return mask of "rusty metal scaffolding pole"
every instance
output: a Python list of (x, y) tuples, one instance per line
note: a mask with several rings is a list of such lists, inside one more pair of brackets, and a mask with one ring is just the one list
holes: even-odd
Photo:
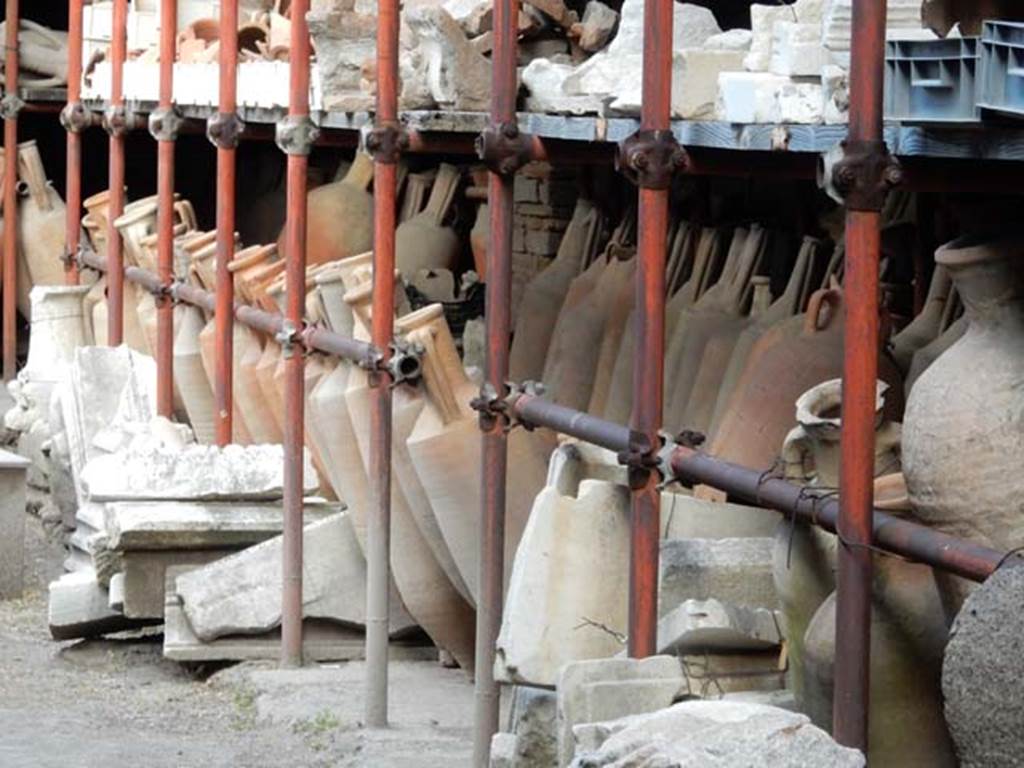
[(129, 120), (126, 112), (123, 88), (127, 41), (127, 0), (114, 0), (113, 11), (111, 53), (111, 87), (110, 102), (104, 117), (104, 126), (109, 135), (109, 192), (110, 196), (107, 233), (107, 253), (109, 268), (107, 274), (108, 327), (108, 345), (117, 347), (123, 342), (124, 320), (124, 275), (123, 240), (114, 222), (123, 215), (125, 204), (125, 136), (129, 127)]
[(151, 134), (158, 143), (158, 260), (158, 275), (164, 288), (157, 298), (157, 338), (156, 353), (157, 375), (157, 412), (168, 419), (172, 416), (174, 405), (173, 340), (174, 330), (174, 309), (167, 292), (174, 280), (174, 198), (175, 176), (175, 144), (181, 120), (175, 111), (173, 99), (173, 80), (177, 33), (177, 0), (161, 0), (160, 66), (159, 99), (158, 109), (150, 116), (149, 125)]
[(839, 520), (838, 525), (837, 605), (833, 734), (839, 743), (867, 752), (868, 730), (872, 561), (874, 431), (878, 346), (880, 215), (888, 185), (898, 180), (898, 173), (884, 146), (882, 109), (886, 0), (854, 0), (851, 51), (849, 130), (841, 158), (834, 168), (832, 181), (844, 197), (846, 208), (846, 313), (844, 347)]
[(81, 100), (82, 60), (83, 52), (83, 0), (69, 0), (69, 11), (67, 86), (68, 101), (61, 115), (61, 121), (67, 132), (66, 147), (66, 228), (64, 261), (66, 282), (71, 286), (79, 283), (79, 272), (76, 260), (81, 237), (82, 182), (82, 149), (81, 130), (89, 123)]
[(484, 383), (480, 397), (482, 442), (481, 512), (478, 560), (478, 588), (475, 659), (475, 695), (473, 767), (484, 768), (488, 765), (491, 739), (498, 729), (500, 694), (493, 672), (497, 637), (500, 629), (504, 594), (504, 557), (507, 467), (507, 414), (493, 407), (507, 390), (511, 325), (511, 268), (514, 174), (528, 158), (531, 138), (519, 133), (516, 120), (518, 2), (514, 0), (494, 0), (493, 21), (492, 87), (490, 125), (478, 139), (478, 153), (489, 166), (488, 200), (490, 215), (490, 239), (487, 254), (486, 283), (486, 346)]
[(281, 665), (285, 667), (300, 667), (303, 662), (302, 570), (303, 566), (303, 462), (304, 440), (304, 356), (294, 342), (302, 326), (306, 294), (305, 283), (307, 235), (307, 185), (308, 157), (315, 134), (309, 115), (310, 67), (311, 50), (306, 17), (310, 0), (293, 0), (292, 7), (290, 82), (288, 117), (277, 126), (277, 144), (287, 154), (286, 279), (286, 311), (285, 330), (281, 335), (285, 357), (284, 510), (282, 586), (282, 624)]
[[(377, 90), (374, 132), (368, 147), (374, 155), (374, 233), (372, 319), (371, 339), (377, 350), (388, 350), (394, 333), (395, 251), (397, 177), (398, 161), (403, 137), (398, 121), (398, 53), (400, 22), (398, 0), (378, 0), (377, 53)], [(390, 374), (379, 370), (370, 373), (370, 454), (368, 467), (371, 487), (370, 516), (367, 525), (367, 607), (365, 713), (367, 726), (377, 728), (386, 727), (388, 722), (388, 659), (391, 507), (392, 395)]]
[(236, 150), (242, 125), (237, 113), (238, 19), (238, 0), (222, 0), (220, 10), (219, 91), (218, 112), (209, 118), (207, 129), (208, 137), (217, 149), (216, 240), (216, 281), (217, 309), (215, 313), (215, 338), (214, 417), (217, 444), (223, 446), (231, 443), (233, 435), (233, 319), (234, 287), (229, 265), (234, 256), (235, 242), (236, 180)]
[(2, 105), (4, 125), (5, 166), (4, 177), (4, 218), (8, 225), (4, 228), (3, 247), (2, 291), (3, 375), (5, 381), (11, 381), (16, 374), (17, 330), (17, 243), (18, 113), (22, 105), (18, 94), (19, 70), (18, 32), (20, 21), (19, 0), (7, 0), (6, 12), (5, 59), (5, 92)]
[(656, 654), (660, 500), (659, 475), (652, 470), (653, 459), (652, 448), (658, 445), (663, 403), (664, 328), (666, 243), (668, 228), (669, 189), (673, 173), (681, 163), (682, 153), (670, 130), (673, 0), (645, 0), (644, 17), (643, 75), (640, 130), (623, 144), (621, 165), (628, 174), (634, 175), (639, 189), (638, 230), (638, 263), (636, 293), (637, 320), (637, 341), (633, 364), (634, 395), (631, 422), (633, 437), (627, 456), (631, 493), (628, 652), (633, 658)]

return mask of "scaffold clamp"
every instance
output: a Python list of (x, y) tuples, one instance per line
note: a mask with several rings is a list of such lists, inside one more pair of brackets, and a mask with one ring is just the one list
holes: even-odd
[(0, 118), (6, 120), (16, 118), (18, 114), (25, 106), (25, 102), (15, 93), (9, 92), (0, 99)]
[(503, 431), (507, 433), (517, 427), (521, 426), (531, 432), (536, 426), (518, 418), (515, 412), (514, 405), (519, 398), (525, 395), (540, 397), (546, 392), (543, 383), (529, 380), (520, 384), (505, 382), (506, 395), (500, 396), (490, 382), (486, 382), (481, 386), (480, 394), (470, 402), (471, 407), (479, 413), (480, 426), (483, 431), (492, 431), (500, 422), (504, 423)]
[(244, 123), (236, 113), (229, 113), (219, 112), (210, 116), (207, 122), (207, 136), (210, 142), (219, 149), (233, 149), (237, 147), (241, 136), (244, 130)]
[(389, 375), (392, 387), (407, 382), (416, 381), (422, 374), (422, 357), (425, 351), (422, 345), (402, 339), (396, 339), (389, 344), (390, 356), (385, 360), (381, 360), (384, 369)]
[(85, 104), (81, 101), (67, 103), (60, 113), (60, 123), (65, 130), (70, 133), (81, 133), (86, 129), (96, 125), (99, 121), (99, 117), (94, 113), (86, 108)]
[(532, 136), (520, 131), (515, 122), (504, 122), (490, 125), (476, 138), (476, 149), (478, 157), (493, 172), (502, 176), (511, 176), (532, 159)]
[(285, 319), (282, 322), (281, 328), (274, 336), (275, 340), (280, 346), (282, 350), (282, 355), (286, 360), (294, 356), (296, 347), (301, 346), (301, 336), (298, 328), (291, 320)]
[(312, 120), (309, 115), (289, 115), (277, 123), (275, 129), (275, 141), (280, 150), (289, 155), (298, 156), (308, 156), (320, 135), (320, 129)]
[(641, 130), (628, 137), (620, 143), (616, 161), (617, 169), (640, 188), (661, 190), (668, 189), (675, 174), (687, 165), (687, 154), (670, 130)]
[(160, 108), (150, 113), (148, 124), (150, 134), (156, 141), (175, 141), (185, 120), (179, 111), (173, 106), (168, 108)]
[(136, 115), (132, 112), (123, 104), (112, 105), (112, 103), (103, 114), (102, 123), (105, 130), (112, 137), (121, 137), (138, 127), (138, 120)]
[(819, 167), (819, 183), (831, 197), (844, 204), (848, 210), (871, 212), (881, 211), (890, 190), (902, 183), (903, 173), (900, 164), (889, 152), (884, 141), (876, 140), (856, 140), (846, 139), (822, 157)]
[(364, 148), (373, 157), (376, 162), (391, 164), (397, 163), (402, 153), (408, 150), (410, 143), (408, 133), (401, 124), (395, 121), (386, 121), (372, 127), (364, 135)]

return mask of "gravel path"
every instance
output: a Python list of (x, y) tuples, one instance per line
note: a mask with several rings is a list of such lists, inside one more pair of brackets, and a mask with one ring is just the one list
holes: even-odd
[(27, 543), (29, 592), (23, 600), (0, 602), (0, 767), (11, 768), (236, 768), (344, 766), (455, 768), (468, 764), (472, 690), (464, 675), (426, 663), (401, 665), (395, 687), (395, 694), (415, 699), (418, 691), (448, 691), (435, 702), (449, 722), (425, 716), (385, 732), (368, 732), (359, 725), (359, 665), (341, 665), (287, 673), (248, 664), (219, 670), (190, 668), (162, 659), (160, 635), (63, 643), (52, 642), (46, 628), (45, 584), (59, 573), (63, 553), (58, 534), (50, 535), (39, 517), (29, 516)]

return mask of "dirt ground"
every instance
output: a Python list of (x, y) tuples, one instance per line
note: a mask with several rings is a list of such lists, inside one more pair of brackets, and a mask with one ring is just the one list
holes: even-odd
[(27, 541), (29, 590), (24, 600), (0, 602), (0, 768), (254, 768), (290, 766), (459, 768), (470, 764), (472, 687), (463, 673), (426, 662), (392, 664), (392, 729), (373, 732), (362, 727), (361, 663), (327, 665), (289, 672), (252, 664), (221, 668), (188, 668), (162, 658), (160, 634), (151, 630), (149, 636), (60, 643), (51, 640), (46, 627), (46, 584), (61, 573), (62, 534), (36, 515), (29, 515)]

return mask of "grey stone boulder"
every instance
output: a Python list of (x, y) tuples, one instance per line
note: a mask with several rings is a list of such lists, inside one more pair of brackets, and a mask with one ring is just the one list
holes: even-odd
[(954, 622), (943, 661), (942, 686), (945, 702), (945, 715), (963, 768), (1007, 768), (1020, 765), (1024, 754), (1024, 697), (1021, 693), (1021, 682), (1024, 672), (1024, 567), (1003, 567), (970, 594)]
[(654, 713), (626, 718), (603, 726), (608, 736), (598, 749), (578, 752), (571, 764), (572, 768), (777, 768), (861, 768), (866, 765), (863, 755), (858, 751), (840, 746), (824, 731), (814, 726), (806, 716), (770, 706), (739, 702), (709, 701), (686, 701)]

